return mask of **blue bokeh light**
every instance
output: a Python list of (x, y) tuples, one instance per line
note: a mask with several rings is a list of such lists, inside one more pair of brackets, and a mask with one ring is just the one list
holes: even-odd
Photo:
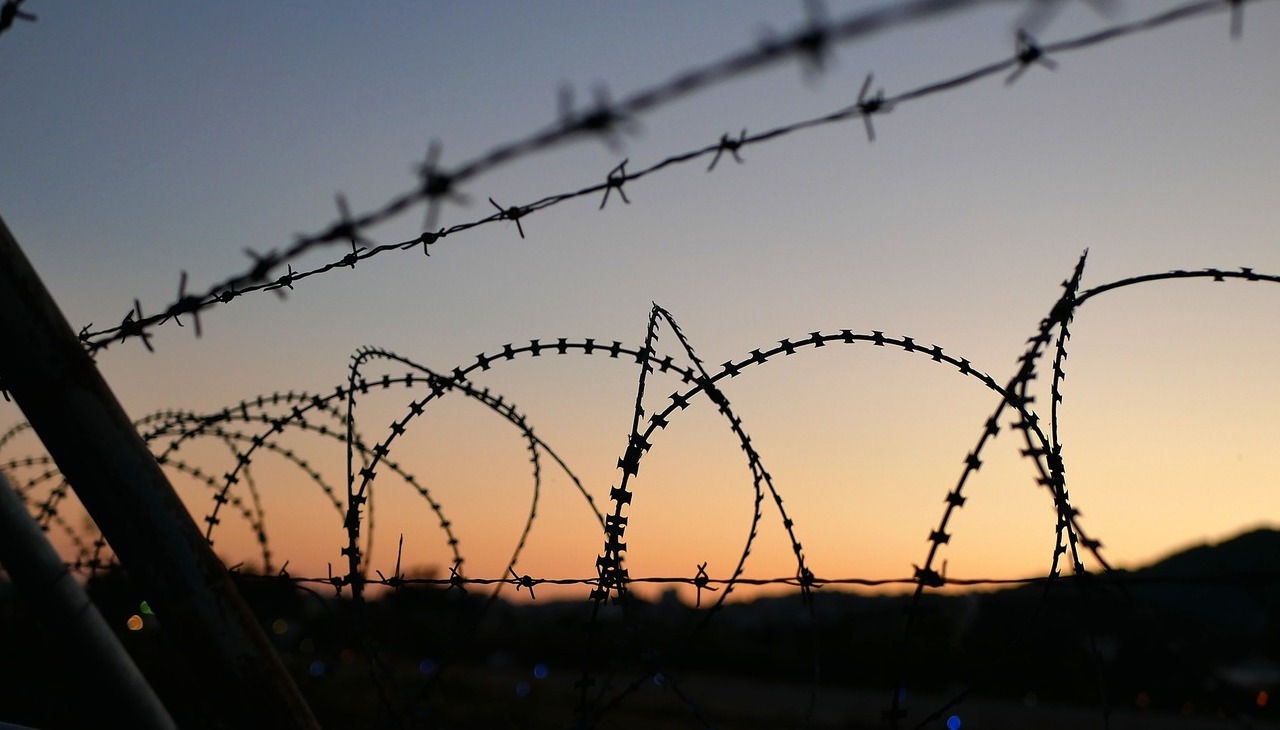
[(313, 660), (309, 666), (309, 672), (311, 676), (316, 677), (322, 676), (325, 672), (326, 668), (325, 664), (319, 660)]
[(958, 715), (952, 715), (947, 719), (946, 723), (948, 730), (959, 730), (961, 727), (961, 720)]
[(521, 680), (517, 683), (515, 688), (515, 692), (518, 697), (522, 698), (526, 697), (530, 694), (531, 688), (530, 684), (526, 681)]
[(544, 663), (537, 663), (533, 669), (533, 674), (536, 679), (545, 679), (549, 673), (549, 667)]

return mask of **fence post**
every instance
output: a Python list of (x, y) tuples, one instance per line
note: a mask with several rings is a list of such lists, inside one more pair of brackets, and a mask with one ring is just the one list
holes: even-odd
[(176, 724), (84, 590), (76, 581), (4, 475), (0, 472), (0, 562), (12, 579), (21, 597), (31, 605), (40, 607), (40, 615), (67, 666), (72, 667), (67, 673), (80, 682), (77, 695), (93, 700), (93, 704), (77, 708), (82, 719), (91, 719), (105, 707), (112, 707), (112, 718), (130, 727), (160, 730), (176, 730)]
[(210, 707), (228, 714), (224, 719), (237, 726), (283, 728), (318, 728), (309, 708), (235, 587), (226, 568), (215, 554), (6, 226), (0, 218), (0, 386), (8, 390), (131, 577), (137, 581), (175, 647), (201, 685), (196, 693), (211, 696)]

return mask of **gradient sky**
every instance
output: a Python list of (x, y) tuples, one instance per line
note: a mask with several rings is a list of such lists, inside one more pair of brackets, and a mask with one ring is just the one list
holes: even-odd
[[(705, 158), (626, 185), (630, 205), (584, 197), (522, 219), (481, 226), (422, 251), (389, 253), (301, 283), (286, 299), (259, 292), (205, 313), (203, 338), (169, 324), (157, 331), (152, 354), (134, 340), (99, 354), (101, 369), (135, 418), (166, 407), (206, 411), (272, 391), (332, 392), (357, 347), (376, 344), (443, 372), (514, 342), (561, 337), (642, 343), (651, 301), (671, 310), (701, 356), (714, 365), (816, 330), (882, 331), (941, 346), (1003, 382), (1084, 249), (1090, 250), (1083, 286), (1170, 269), (1243, 266), (1280, 274), (1280, 6), (1250, 2), (1241, 39), (1232, 41), (1225, 12), (1056, 57), (1056, 71), (1034, 66), (1011, 87), (994, 78), (906, 104), (877, 119), (873, 145), (856, 119), (756, 145), (707, 174)], [(0, 35), (0, 212), (75, 327), (117, 323), (138, 297), (148, 314), (173, 300), (183, 270), (197, 291), (247, 268), (246, 251), (280, 248), (335, 221), (337, 192), (364, 212), (415, 186), (415, 168), (438, 139), (446, 169), (554, 123), (562, 84), (584, 105), (600, 87), (617, 99), (804, 23), (802, 3), (198, 3), (58, 4), (32, 0), (23, 7), (40, 17)], [(1070, 493), (1114, 564), (1136, 565), (1182, 546), (1280, 520), (1276, 506), (1280, 289), (1271, 284), (1164, 282), (1102, 295), (1081, 308), (1073, 327), (1061, 427)], [(765, 366), (724, 385), (796, 522), (810, 564), (820, 577), (906, 577), (925, 556), (928, 535), (997, 398), (978, 383), (921, 357), (862, 345), (813, 351)], [(641, 118), (617, 150), (589, 138), (523, 158), (462, 185), (470, 204), (444, 207), (444, 226), (492, 214), (487, 197), (509, 206), (598, 183), (625, 157), (633, 170), (746, 129), (754, 133), (849, 106), (869, 71), (890, 95), (1010, 56), (1020, 9), (1001, 3), (839, 46), (820, 74), (793, 61), (712, 87)], [(741, 554), (753, 503), (749, 474), (725, 423), (703, 402), (661, 434), (639, 472), (627, 535), (632, 575), (691, 575), (699, 562), (723, 578)], [(429, 486), (455, 525), (471, 576), (497, 576), (518, 536), (530, 495), (528, 456), (514, 430), (456, 397), (429, 413), (395, 454)], [(605, 506), (631, 422), (636, 363), (574, 356), (504, 363), (475, 381), (514, 402)], [(952, 577), (1011, 577), (1045, 573), (1053, 546), (1054, 512), (1008, 428), (992, 448), (944, 552)], [(257, 472), (276, 560), (296, 574), (320, 574), (341, 560), (341, 516), (294, 471), (264, 461)], [(549, 471), (521, 572), (548, 577), (589, 577), (602, 542), (598, 527), (567, 479)], [(379, 484), (374, 567), (390, 573), (397, 536), (404, 533), (406, 566), (448, 566), (443, 538), (424, 502), (400, 484)], [(1168, 4), (1125, 0), (1108, 17), (1071, 2), (1036, 32), (1047, 43), (1155, 12)], [(796, 566), (769, 505), (748, 574), (789, 576)], [(358, 417), (372, 439), (407, 407), (404, 390), (369, 396)], [(422, 228), (419, 208), (366, 233), (379, 244), (414, 238)], [(342, 446), (300, 436), (297, 446), (341, 480)], [(229, 561), (254, 560), (246, 529), (230, 524), (214, 544)], [(180, 485), (198, 517), (209, 509), (201, 487)], [(335, 247), (294, 263), (301, 270), (342, 257)], [(200, 452), (212, 474), (229, 469), (225, 453)], [(646, 403), (658, 405), (676, 384), (659, 378)], [(837, 19), (869, 4), (828, 2)], [(659, 352), (680, 354), (664, 331)], [(5, 460), (38, 447), (14, 443)], [(6, 425), (23, 419), (9, 404)]]

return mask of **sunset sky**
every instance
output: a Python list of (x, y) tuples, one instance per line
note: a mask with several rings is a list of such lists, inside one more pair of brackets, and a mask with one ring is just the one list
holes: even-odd
[[(943, 349), (1004, 383), (1085, 248), (1084, 288), (1139, 274), (1210, 267), (1280, 273), (1280, 5), (1251, 1), (1236, 41), (1225, 10), (1050, 58), (1007, 85), (1004, 74), (902, 104), (874, 119), (874, 143), (856, 118), (750, 145), (708, 173), (709, 155), (628, 183), (601, 208), (596, 193), (521, 218), (490, 223), (408, 251), (390, 252), (297, 283), (285, 298), (259, 291), (203, 313), (201, 339), (189, 320), (155, 329), (152, 354), (134, 339), (99, 353), (100, 368), (134, 418), (167, 408), (209, 413), (263, 393), (334, 391), (359, 346), (379, 346), (442, 373), (536, 338), (642, 344), (652, 302), (670, 311), (709, 368), (814, 332), (879, 332)], [(0, 34), (0, 213), (76, 329), (116, 325), (137, 300), (149, 315), (175, 300), (182, 271), (199, 293), (252, 265), (247, 251), (279, 250), (336, 222), (338, 193), (358, 215), (415, 188), (430, 143), (439, 140), (444, 171), (557, 123), (562, 88), (579, 114), (601, 97), (618, 100), (803, 26), (802, 2), (510, 3), (29, 3), (38, 20)], [(1130, 287), (1087, 302), (1072, 325), (1061, 427), (1070, 495), (1111, 562), (1125, 567), (1260, 525), (1278, 526), (1280, 286), (1198, 280)], [(999, 396), (923, 355), (864, 344), (803, 350), (722, 384), (794, 521), (809, 564), (820, 578), (908, 578)], [(459, 186), (467, 201), (443, 204), (439, 227), (483, 219), (504, 208), (597, 184), (625, 158), (628, 172), (736, 136), (818, 117), (853, 104), (868, 72), (888, 97), (1012, 57), (1019, 21), (1044, 45), (1160, 12), (1167, 2), (1063, 3), (1059, 13), (1030, 18), (1015, 4), (997, 2), (837, 45), (820, 69), (794, 59), (704, 89), (629, 121), (614, 147), (590, 136), (508, 162)], [(712, 577), (726, 578), (743, 551), (755, 496), (741, 450), (716, 408), (701, 398), (657, 435), (633, 485), (627, 560), (633, 576), (691, 576), (702, 562)], [(453, 525), (469, 576), (499, 578), (529, 512), (532, 480), (528, 453), (516, 431), (477, 404), (452, 395), (415, 421), (392, 455), (425, 485)], [(547, 355), (498, 363), (472, 381), (515, 404), (606, 510), (630, 429), (638, 370), (635, 359)], [(942, 554), (951, 577), (1021, 577), (1047, 572), (1056, 518), (1015, 431), (1005, 428), (987, 453)], [(310, 480), (277, 456), (255, 463), (275, 565), (317, 576), (341, 562), (342, 517)], [(546, 577), (591, 577), (603, 540), (598, 523), (567, 477), (544, 459), (541, 504), (517, 572)], [(373, 568), (390, 575), (401, 533), (406, 567), (444, 571), (452, 561), (438, 519), (415, 491), (385, 474), (375, 483)], [(780, 578), (797, 569), (771, 499), (746, 574)], [(356, 416), (367, 439), (380, 441), (416, 395), (400, 387), (364, 397)], [(341, 487), (345, 455), (341, 442), (296, 433), (284, 439)], [(376, 244), (413, 240), (424, 230), (422, 205), (363, 233)], [(214, 546), (230, 562), (258, 562), (248, 528), (228, 519)], [(213, 440), (189, 447), (190, 459), (217, 476), (235, 464)], [(680, 380), (655, 374), (645, 409), (662, 408)], [(339, 244), (292, 262), (298, 272), (340, 259), (348, 250)], [(178, 479), (197, 519), (211, 509), (207, 488)], [(828, 1), (823, 8), (837, 21), (873, 7), (873, 3)], [(659, 329), (658, 355), (689, 363), (670, 329)], [(40, 451), (27, 438), (7, 445), (0, 462)], [(1048, 421), (1047, 360), (1036, 406)], [(3, 405), (4, 428), (24, 420), (15, 405)], [(405, 374), (399, 363), (368, 372)]]

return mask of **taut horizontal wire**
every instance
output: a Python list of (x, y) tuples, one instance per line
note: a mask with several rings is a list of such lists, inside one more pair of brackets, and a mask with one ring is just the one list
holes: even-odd
[[(602, 102), (589, 113), (577, 116), (568, 113), (561, 123), (521, 141), (502, 146), (447, 173), (434, 162), (439, 148), (434, 146), (422, 171), (422, 184), (372, 212), (350, 217), (340, 199), (340, 219), (321, 233), (302, 238), (283, 252), (249, 253), (254, 261), (249, 271), (227, 278), (199, 295), (185, 293), (185, 277), (176, 300), (157, 313), (145, 316), (137, 303), (118, 325), (95, 330), (86, 325), (79, 335), (91, 353), (136, 336), (146, 343), (149, 330), (181, 315), (198, 313), (252, 292), (292, 290), (294, 283), (391, 251), (402, 251), (422, 246), (425, 253), (440, 240), (486, 224), (514, 220), (573, 199), (622, 191), (624, 185), (677, 165), (771, 141), (793, 133), (857, 118), (868, 120), (899, 105), (950, 90), (1011, 70), (1015, 73), (1051, 54), (1075, 51), (1186, 20), (1234, 9), (1236, 4), (1219, 0), (1197, 0), (1149, 17), (1058, 42), (1037, 46), (1022, 41), (1012, 56), (960, 74), (890, 96), (863, 97), (851, 105), (831, 113), (733, 139), (726, 135), (714, 144), (669, 156), (647, 167), (625, 172), (625, 160), (601, 182), (570, 191), (549, 195), (527, 204), (509, 206), (485, 217), (433, 231), (429, 229), (416, 238), (395, 243), (357, 247), (360, 231), (391, 219), (421, 201), (433, 206), (455, 194), (458, 183), (475, 177), (513, 159), (588, 132), (607, 133), (627, 118), (711, 85), (785, 59), (812, 55), (815, 42), (823, 49), (830, 43), (858, 38), (908, 22), (990, 0), (920, 0), (892, 11), (876, 10), (827, 25), (815, 23), (791, 35), (702, 68), (681, 74), (667, 83), (639, 93), (613, 106)], [(294, 272), (290, 263), (320, 245), (350, 242), (352, 250), (337, 260), (306, 271)], [(285, 275), (275, 276), (281, 266), (289, 266)]]
[[(979, 577), (973, 578), (945, 578), (943, 586), (966, 587), (1041, 585), (1048, 583), (1065, 584), (1080, 580), (1093, 581), (1100, 585), (1280, 585), (1280, 573), (1271, 571), (1247, 571), (1215, 575), (1193, 576), (1148, 575), (1118, 571), (1111, 573), (1068, 574), (1055, 577), (1041, 576), (1014, 578)], [(516, 577), (384, 578), (365, 578), (360, 581), (367, 586), (406, 587), (413, 586), (445, 588), (463, 586), (522, 585), (522, 579), (527, 579), (537, 586), (594, 586), (600, 578), (564, 578), (521, 576)], [(759, 587), (777, 585), (797, 587), (801, 584), (795, 576), (767, 578), (706, 579), (680, 576), (629, 576), (628, 582), (634, 584), (699, 586), (698, 584), (720, 587), (731, 585)], [(908, 577), (877, 579), (850, 577), (825, 578), (816, 576), (812, 585), (816, 588), (827, 586), (850, 586), (873, 587), (901, 585), (914, 586), (920, 583), (918, 577)], [(328, 577), (303, 577), (291, 575), (269, 575), (236, 571), (242, 577), (266, 580), (283, 580), (297, 584), (334, 585), (335, 578)]]

